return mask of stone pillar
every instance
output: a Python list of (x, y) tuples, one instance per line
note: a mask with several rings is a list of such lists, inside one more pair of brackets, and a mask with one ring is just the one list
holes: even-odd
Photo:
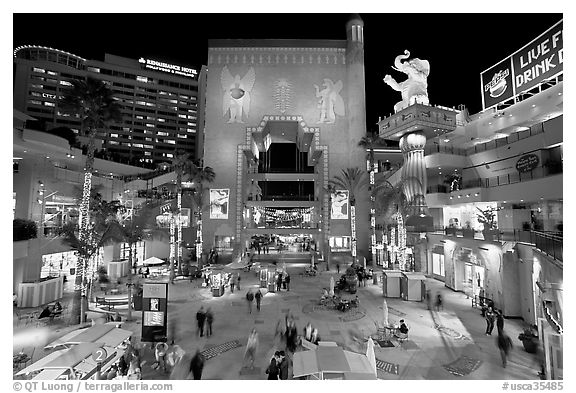
[(409, 204), (413, 203), (417, 195), (425, 195), (427, 186), (426, 168), (424, 158), (424, 149), (426, 142), (426, 138), (422, 130), (403, 135), (400, 141), (399, 146), (403, 154), (404, 163), (401, 174), (401, 179), (405, 182), (404, 187), (404, 192)]

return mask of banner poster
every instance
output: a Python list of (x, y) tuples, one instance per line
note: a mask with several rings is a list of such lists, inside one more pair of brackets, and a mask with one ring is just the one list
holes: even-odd
[(345, 190), (337, 190), (332, 194), (331, 203), (331, 219), (348, 219), (349, 203), (349, 191)]
[[(172, 213), (163, 213), (163, 214), (156, 216), (156, 225), (160, 228), (170, 228), (170, 222), (172, 218)], [(180, 217), (182, 222), (182, 228), (190, 228), (190, 208), (181, 208), (181, 213)], [(175, 213), (173, 220), (177, 220), (177, 216)]]
[(482, 72), (481, 77), (482, 97), (483, 109), (489, 108), (531, 89), (563, 72), (563, 20), (559, 22), (535, 39), (497, 64)]
[(229, 189), (210, 189), (210, 219), (228, 219), (229, 201)]

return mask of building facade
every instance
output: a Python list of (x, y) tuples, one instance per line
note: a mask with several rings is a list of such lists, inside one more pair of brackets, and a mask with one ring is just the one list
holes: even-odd
[[(331, 196), (326, 190), (329, 180), (346, 168), (365, 168), (364, 152), (357, 144), (366, 133), (363, 50), (363, 21), (354, 17), (347, 25), (347, 40), (337, 41), (275, 40), (209, 40), (206, 98), (206, 124), (204, 136), (204, 164), (214, 169), (216, 178), (209, 191), (210, 212), (204, 221), (204, 239), (206, 247), (245, 250), (254, 236), (291, 236), (310, 239), (324, 255), (332, 245), (333, 250), (352, 252), (350, 203), (348, 192), (342, 192), (338, 207), (330, 206)], [(356, 202), (356, 229), (358, 233), (366, 233), (368, 226), (367, 194), (358, 194)], [(366, 255), (368, 243), (366, 237), (357, 237), (358, 255)]]
[(78, 135), (81, 131), (79, 118), (59, 112), (58, 101), (65, 89), (69, 88), (71, 80), (90, 77), (104, 81), (108, 85), (122, 105), (123, 123), (111, 125), (107, 133), (98, 135), (99, 140), (97, 156), (135, 165), (152, 167), (161, 162), (168, 162), (173, 158), (176, 147), (198, 157), (196, 139), (197, 131), (202, 129), (203, 119), (203, 88), (205, 69), (197, 70), (187, 66), (170, 64), (157, 60), (141, 58), (136, 60), (105, 53), (104, 61), (85, 59), (79, 56), (56, 49), (33, 45), (17, 47), (14, 51), (14, 108), (34, 117), (43, 123), (48, 130), (65, 126)]

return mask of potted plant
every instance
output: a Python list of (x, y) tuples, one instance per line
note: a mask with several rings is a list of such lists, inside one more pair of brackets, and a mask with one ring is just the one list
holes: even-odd
[(467, 221), (465, 226), (462, 231), (463, 233), (463, 237), (466, 238), (474, 238), (474, 230), (471, 226), (470, 222), (468, 221)]
[(484, 239), (489, 241), (496, 240), (499, 233), (496, 222), (496, 213), (499, 209), (491, 207), (485, 210), (483, 210), (477, 207), (477, 210), (481, 213), (477, 214), (478, 223), (479, 222), (485, 226), (482, 232), (484, 236)]
[(537, 335), (532, 328), (528, 327), (529, 328), (525, 328), (523, 332), (519, 334), (518, 338), (522, 343), (525, 350), (529, 353), (536, 353), (538, 347), (539, 341)]

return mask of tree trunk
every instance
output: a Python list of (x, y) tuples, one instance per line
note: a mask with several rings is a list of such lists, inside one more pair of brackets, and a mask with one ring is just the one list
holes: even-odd
[(351, 222), (350, 220), (351, 230), (351, 246), (352, 252), (353, 264), (357, 264), (356, 235), (356, 225), (355, 218), (356, 220), (355, 207), (355, 202), (351, 198), (350, 203), (350, 216)]
[(170, 283), (173, 283), (175, 276), (174, 264), (175, 258), (174, 259), (175, 253), (175, 242), (174, 238), (175, 226), (175, 222), (174, 213), (171, 213), (170, 224), (170, 256), (169, 260), (170, 264)]
[(178, 264), (178, 275), (181, 276), (182, 274), (182, 268), (181, 264), (182, 258), (182, 250), (181, 246), (182, 240), (182, 222), (181, 218), (182, 198), (182, 175), (181, 170), (177, 170), (177, 182), (176, 186), (177, 198), (177, 236), (176, 257)]
[[(95, 129), (89, 130), (89, 138), (85, 168), (82, 198), (80, 206), (79, 229), (79, 237), (80, 243), (88, 244), (90, 240), (89, 226), (90, 222), (89, 214), (90, 202), (91, 183), (93, 168), (95, 147), (94, 145)], [(81, 323), (85, 322), (86, 308), (86, 271), (88, 259), (85, 255), (78, 258), (75, 281), (75, 291), (73, 303), (73, 311), (72, 318), (75, 323)]]
[(127, 283), (128, 306), (128, 311), (126, 321), (132, 321), (132, 282), (133, 276), (132, 278), (133, 260), (133, 249), (134, 243), (130, 242), (132, 243), (129, 243), (129, 267)]
[(370, 187), (370, 215), (371, 239), (371, 243), (372, 265), (374, 266), (376, 262), (376, 230), (375, 203), (375, 199), (374, 192), (375, 182), (374, 159), (374, 150), (371, 146), (370, 151), (370, 171), (369, 175)]

